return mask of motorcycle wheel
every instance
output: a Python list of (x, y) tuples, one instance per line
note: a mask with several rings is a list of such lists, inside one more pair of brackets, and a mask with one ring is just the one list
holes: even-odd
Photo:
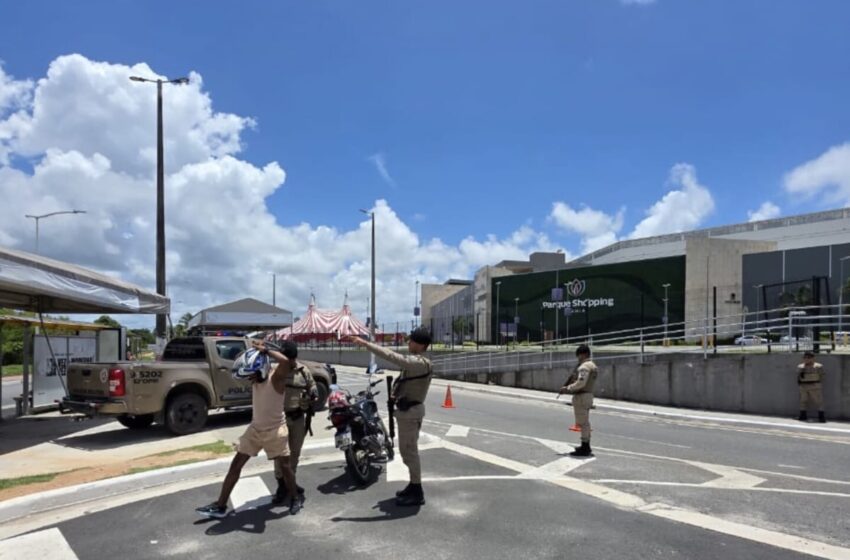
[(357, 483), (361, 485), (366, 485), (374, 480), (374, 469), (372, 468), (371, 461), (366, 451), (358, 446), (353, 446), (345, 451), (345, 455), (347, 467), (350, 477)]

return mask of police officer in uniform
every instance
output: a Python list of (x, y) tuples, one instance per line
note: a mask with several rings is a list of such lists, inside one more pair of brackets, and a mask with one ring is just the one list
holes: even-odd
[[(307, 417), (310, 412), (314, 402), (318, 399), (318, 390), (310, 369), (294, 360), (285, 377), (286, 391), (284, 403), (284, 412), (289, 435), (290, 466), (295, 473), (307, 431)], [(289, 497), (284, 474), (276, 462), (274, 475), (279, 483), (272, 503), (282, 503)], [(297, 345), (291, 341), (285, 341), (282, 345), (282, 349), (297, 357)], [(297, 491), (302, 500), (305, 492), (302, 487), (297, 486)]]
[(808, 421), (808, 410), (811, 405), (818, 408), (818, 420), (822, 423), (826, 423), (823, 403), (822, 384), (824, 373), (822, 364), (814, 361), (814, 352), (808, 351), (804, 353), (804, 361), (797, 366), (797, 377), (800, 394), (800, 406), (799, 421)]
[(423, 506), (425, 502), (421, 481), (421, 469), (418, 448), (418, 440), (425, 413), (425, 402), (430, 385), (432, 374), (432, 366), (430, 360), (423, 354), (431, 343), (431, 335), (425, 327), (419, 327), (412, 331), (408, 340), (409, 355), (403, 355), (356, 337), (349, 337), (349, 341), (367, 348), (375, 354), (394, 364), (400, 368), (400, 375), (394, 382), (391, 399), (396, 409), (395, 415), (398, 427), (399, 449), (403, 462), (409, 469), (410, 482), (404, 489), (396, 493), (396, 505), (401, 506)]
[(580, 345), (575, 352), (579, 362), (570, 377), (558, 393), (573, 395), (572, 402), (575, 418), (575, 422), (581, 429), (581, 445), (569, 454), (576, 457), (585, 457), (592, 456), (592, 451), (590, 445), (591, 428), (589, 419), (589, 415), (593, 402), (593, 391), (599, 368), (591, 360), (591, 353), (589, 347), (585, 345)]

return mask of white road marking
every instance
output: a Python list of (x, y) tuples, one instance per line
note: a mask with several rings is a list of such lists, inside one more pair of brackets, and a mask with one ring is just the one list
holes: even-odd
[(446, 434), (447, 437), (455, 437), (464, 438), (468, 436), (469, 431), (470, 427), (458, 425), (453, 424), (450, 428)]
[(781, 468), (788, 468), (792, 469), (805, 470), (805, 467), (793, 465), (778, 464), (777, 466)]
[(718, 465), (693, 461), (687, 461), (688, 464), (707, 471), (720, 475), (719, 478), (703, 483), (702, 486), (713, 488), (754, 488), (767, 480), (734, 468)]
[(459, 453), (479, 460), (488, 463), (518, 472), (523, 473), (533, 469), (532, 466), (483, 451), (447, 441), (443, 441), (442, 446), (451, 451), (455, 451)]
[(53, 528), (0, 541), (0, 560), (31, 560), (35, 558), (42, 560), (79, 560), (63, 536), (59, 529)]
[(564, 457), (520, 474), (517, 478), (526, 479), (551, 480), (561, 477), (569, 472), (578, 468), (595, 460), (595, 457), (584, 459), (569, 457)]
[(642, 511), (651, 515), (732, 536), (780, 548), (831, 560), (847, 560), (850, 556), (850, 549), (831, 545), (775, 531), (763, 529), (750, 525), (735, 522), (693, 511), (668, 506), (661, 504), (652, 504), (657, 507), (650, 509), (644, 508)]
[[(676, 508), (662, 504), (648, 504), (639, 496), (615, 489), (596, 482), (569, 477), (547, 479), (551, 483), (602, 500), (615, 506), (683, 523), (704, 529), (779, 548), (798, 552), (831, 560), (846, 560), (850, 558), (850, 549), (831, 545), (789, 534), (759, 528), (754, 526), (728, 521), (722, 518), (680, 508)], [(506, 466), (510, 464), (512, 469), (523, 474), (531, 470), (530, 466), (450, 442), (445, 442), (444, 446), (448, 449), (495, 464)], [(747, 491), (768, 490), (757, 488), (747, 488)], [(692, 463), (684, 460), (677, 460), (686, 463)], [(719, 466), (711, 465), (714, 469)]]
[(231, 494), (230, 499), (231, 504), (234, 510), (252, 509), (271, 501), (271, 495), (269, 489), (258, 475), (253, 477), (243, 478), (238, 481)]
[(623, 439), (645, 443), (685, 449), (690, 449), (693, 447), (684, 445), (661, 442), (653, 440), (650, 440), (625, 436), (621, 436), (613, 434), (606, 433), (605, 436), (607, 438), (611, 437), (612, 438)]
[(625, 484), (674, 487), (701, 488), (736, 490), (745, 490), (749, 492), (761, 492), (787, 494), (809, 495), (813, 495), (829, 497), (850, 498), (850, 493), (831, 492), (808, 490), (803, 490), (779, 488), (771, 488), (755, 487), (751, 488), (725, 487), (720, 486), (714, 487), (706, 486), (705, 484), (661, 481), (656, 481), (625, 479), (589, 479), (589, 481), (601, 484)]
[(387, 482), (400, 482), (409, 480), (409, 473), (400, 456), (394, 457), (394, 460), (386, 464), (386, 476)]

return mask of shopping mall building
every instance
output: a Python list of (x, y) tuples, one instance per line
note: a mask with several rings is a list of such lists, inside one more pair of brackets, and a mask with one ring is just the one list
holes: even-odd
[(562, 253), (533, 253), (527, 261), (505, 261), (479, 269), (472, 280), (453, 279), (438, 285), (423, 284), (421, 293), (422, 323), (432, 329), (436, 340), (475, 340), (494, 343), (500, 330), (503, 337), (532, 342), (660, 325), (682, 323), (692, 325), (712, 318), (761, 313), (790, 302), (797, 305), (838, 304), (840, 284), (847, 284), (850, 274), (850, 208), (637, 239), (623, 240), (568, 262)]

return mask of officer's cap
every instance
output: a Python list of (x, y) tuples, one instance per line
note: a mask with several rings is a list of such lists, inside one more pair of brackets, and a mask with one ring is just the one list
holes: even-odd
[(805, 358), (814, 357), (814, 353), (811, 351), (805, 351), (803, 355)]
[(424, 327), (419, 327), (411, 331), (409, 338), (413, 342), (427, 346), (431, 344), (432, 340), (430, 332)]
[(590, 355), (591, 353), (590, 349), (587, 345), (583, 344), (579, 345), (575, 352), (576, 356), (585, 355)]

